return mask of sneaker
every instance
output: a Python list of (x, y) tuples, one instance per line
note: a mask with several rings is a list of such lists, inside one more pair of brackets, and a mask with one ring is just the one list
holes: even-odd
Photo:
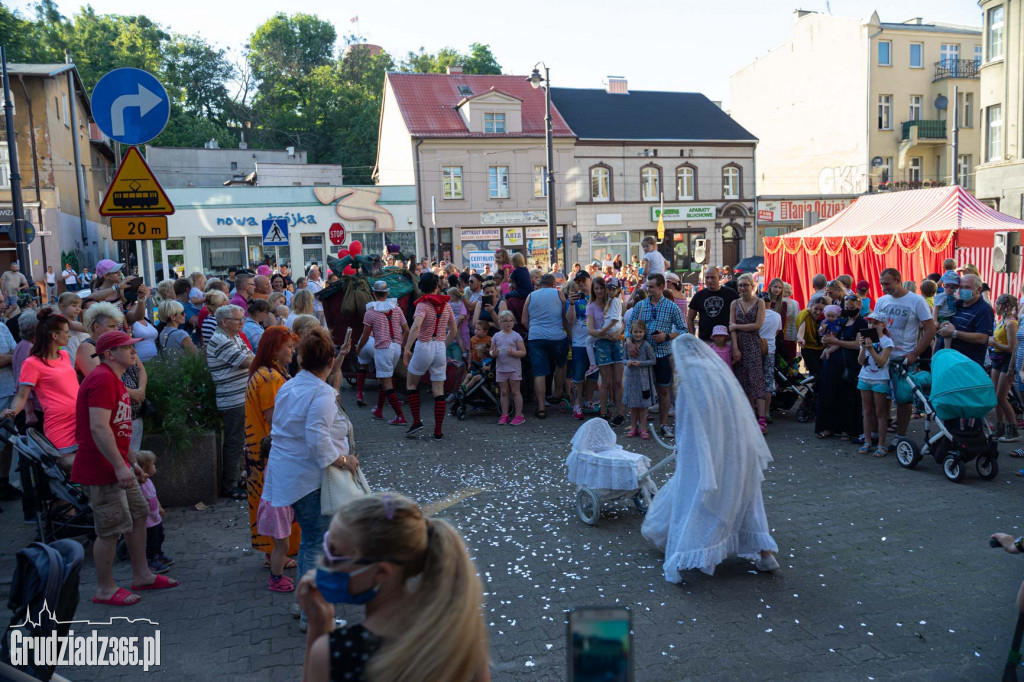
[(169, 566), (155, 559), (149, 563), (149, 568), (153, 574), (161, 574), (165, 573), (169, 570)]
[(585, 376), (589, 377), (590, 376), (595, 373), (599, 372), (599, 367), (596, 365), (590, 365), (586, 371)]
[(615, 415), (610, 421), (611, 426), (618, 427), (622, 426), (625, 422), (624, 416), (620, 415)]
[(1006, 434), (1006, 427), (1011, 426), (1007, 423), (1005, 426), (1003, 422), (997, 422), (995, 426), (992, 430), (992, 436), (996, 439), (1005, 442), (1002, 437)]
[(591, 401), (592, 402), (585, 402), (583, 405), (583, 412), (590, 414), (595, 414), (600, 411), (598, 406), (595, 402)]
[(167, 566), (171, 566), (175, 563), (173, 558), (170, 557), (163, 553), (162, 553), (156, 557), (156, 559)]
[(667, 424), (659, 426), (659, 433), (662, 438), (670, 439), (674, 439), (674, 433), (671, 428)]
[(584, 417), (582, 406), (576, 405), (573, 408), (573, 418), (581, 421)]
[(268, 578), (268, 589), (273, 592), (293, 592), (295, 589), (295, 583), (290, 577), (282, 575), (280, 576), (275, 576), (271, 574)]
[(639, 429), (634, 426), (628, 430), (626, 434), (625, 434), (627, 438), (633, 438), (639, 436)]
[(1017, 442), (1021, 440), (1021, 437), (1016, 426), (1011, 423), (1007, 423), (1005, 426), (1004, 433), (998, 440), (1000, 442)]
[(366, 404), (364, 398), (363, 392), (361, 390), (356, 393), (356, 402), (358, 406), (363, 406)]
[(521, 415), (520, 415), (513, 418), (509, 423), (510, 425), (515, 426), (521, 425), (525, 422), (525, 418)]
[(766, 558), (758, 558), (755, 562), (755, 568), (761, 572), (772, 572), (779, 569), (780, 565), (774, 555), (770, 555)]
[(643, 440), (650, 440), (652, 436), (651, 437), (651, 433), (644, 429), (641, 429), (639, 433), (640, 439)]
[(399, 415), (388, 421), (388, 425), (406, 425), (407, 422), (403, 415)]
[(500, 425), (505, 425), (509, 423), (509, 420), (507, 415), (506, 414), (502, 414), (499, 418), (497, 423)]
[(433, 434), (433, 438), (436, 440), (441, 440), (444, 438), (444, 434), (435, 434), (437, 433)]
[(382, 420), (384, 419), (383, 411), (376, 408), (371, 409), (371, 416), (373, 419)]
[(406, 437), (413, 437), (419, 433), (424, 428), (424, 424), (422, 422), (418, 422), (413, 424), (409, 427), (405, 433)]
[(651, 414), (659, 414), (660, 412), (660, 405), (656, 404), (654, 405), (648, 409), (648, 413)]

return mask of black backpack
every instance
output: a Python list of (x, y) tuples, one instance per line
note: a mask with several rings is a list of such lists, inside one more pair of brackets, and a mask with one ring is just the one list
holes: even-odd
[[(13, 577), (8, 606), (14, 613), (2, 641), (2, 661), (11, 665), (10, 636), (13, 627), (20, 628), (26, 636), (47, 637), (56, 629), (58, 637), (67, 635), (79, 601), (80, 570), (84, 559), (84, 549), (78, 541), (63, 539), (48, 544), (33, 542), (16, 554), (16, 569)], [(39, 680), (50, 680), (56, 668), (47, 666), (38, 667), (31, 663), (20, 668)], [(52, 615), (39, 616), (45, 609)]]

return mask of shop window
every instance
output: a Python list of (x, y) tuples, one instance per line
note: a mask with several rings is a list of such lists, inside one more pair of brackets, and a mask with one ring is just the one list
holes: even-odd
[(215, 238), (201, 238), (200, 240), (204, 273), (225, 277), (231, 268), (238, 269), (245, 267), (245, 239), (241, 237), (217, 237)]

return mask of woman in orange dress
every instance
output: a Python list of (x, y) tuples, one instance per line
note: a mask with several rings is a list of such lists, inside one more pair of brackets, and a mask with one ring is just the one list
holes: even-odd
[[(247, 385), (245, 407), (245, 462), (247, 473), (248, 508), (251, 538), (253, 550), (266, 555), (265, 567), (270, 567), (270, 554), (274, 547), (273, 539), (259, 534), (257, 530), (257, 514), (263, 490), (267, 459), (261, 455), (261, 441), (270, 434), (276, 396), (277, 392), (289, 377), (287, 370), (299, 338), (284, 326), (271, 326), (264, 333), (250, 368), (250, 377)], [(300, 533), (298, 524), (293, 522), (287, 555), (294, 555), (298, 552)], [(288, 559), (284, 568), (295, 568), (294, 560)]]

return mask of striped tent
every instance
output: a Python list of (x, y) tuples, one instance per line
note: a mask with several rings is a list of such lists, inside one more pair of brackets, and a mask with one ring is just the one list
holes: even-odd
[(1020, 293), (1021, 274), (996, 274), (990, 269), (994, 232), (1024, 230), (1024, 222), (990, 208), (958, 186), (865, 195), (832, 218), (807, 228), (781, 236), (764, 238), (765, 268), (767, 278), (779, 277), (793, 285), (795, 299), (802, 304), (809, 298), (811, 279), (819, 272), (831, 278), (848, 273), (856, 280), (865, 279), (870, 283), (872, 300), (881, 295), (879, 280), (881, 271), (892, 266), (900, 270), (904, 280), (920, 281), (930, 273), (942, 272), (942, 260), (953, 256), (959, 265), (973, 264), (978, 267), (984, 281), (990, 284), (993, 299), (1003, 292)]

